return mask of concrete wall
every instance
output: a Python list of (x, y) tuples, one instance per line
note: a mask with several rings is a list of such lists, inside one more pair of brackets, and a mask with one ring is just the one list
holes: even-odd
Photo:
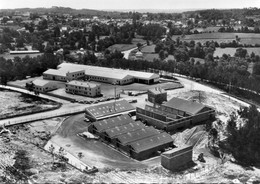
[(172, 171), (178, 170), (192, 162), (192, 158), (193, 152), (192, 147), (189, 147), (189, 149), (185, 149), (181, 150), (176, 154), (172, 155), (174, 156), (167, 157), (166, 155), (162, 154), (161, 155), (161, 165), (167, 169), (171, 170)]

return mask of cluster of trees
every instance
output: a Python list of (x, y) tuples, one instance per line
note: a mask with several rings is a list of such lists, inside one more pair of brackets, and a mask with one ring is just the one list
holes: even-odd
[(13, 80), (22, 79), (26, 78), (26, 76), (38, 76), (42, 75), (43, 72), (50, 68), (56, 68), (59, 63), (59, 59), (58, 57), (53, 55), (53, 54), (46, 53), (42, 55), (35, 58), (31, 58), (28, 56), (22, 59), (19, 57), (15, 57), (14, 60), (6, 59), (2, 57), (0, 57), (0, 71), (1, 83), (6, 84), (7, 81)]
[(260, 33), (260, 29), (259, 26), (257, 26), (251, 25), (254, 26), (254, 29), (249, 29), (246, 25), (245, 27), (243, 26), (240, 28), (235, 29), (235, 28), (231, 26), (226, 27), (222, 27), (217, 31), (220, 32), (230, 32), (245, 33)]
[(142, 25), (137, 28), (136, 33), (139, 35), (141, 35), (145, 37), (144, 39), (148, 39), (148, 40), (160, 38), (164, 35), (166, 34), (166, 28), (161, 26), (160, 24), (149, 24), (145, 25)]
[(260, 159), (260, 133), (259, 135), (260, 127), (260, 113), (257, 109), (256, 106), (250, 106), (249, 108), (247, 107), (244, 108), (239, 110), (238, 113), (241, 116), (239, 117), (244, 119), (243, 123), (240, 122), (235, 114), (236, 113), (231, 114), (227, 127), (228, 137), (226, 141), (226, 144), (224, 144), (224, 148), (232, 154), (237, 161), (243, 164), (250, 165), (258, 165), (259, 167)]

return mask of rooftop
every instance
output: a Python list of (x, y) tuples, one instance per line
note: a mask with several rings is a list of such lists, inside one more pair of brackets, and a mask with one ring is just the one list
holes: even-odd
[(153, 127), (145, 127), (143, 128), (132, 132), (128, 132), (124, 134), (118, 135), (117, 138), (120, 142), (122, 145), (126, 145), (128, 143), (143, 139), (149, 137), (159, 134), (160, 132)]
[(105, 116), (111, 115), (113, 114), (120, 113), (128, 111), (135, 110), (135, 108), (129, 103), (125, 100), (119, 100), (121, 101), (111, 102), (107, 103), (98, 105), (92, 106), (86, 108), (86, 111), (93, 116), (93, 117), (98, 118)]
[(143, 128), (145, 126), (142, 122), (138, 121), (133, 121), (133, 122), (119, 126), (117, 126), (113, 128), (105, 130), (106, 134), (111, 138), (112, 138), (119, 135), (124, 134), (128, 132), (130, 132)]
[(132, 119), (129, 115), (122, 115), (120, 116), (119, 116), (103, 120), (99, 121), (93, 123), (93, 125), (97, 128), (98, 132), (102, 132), (102, 131), (113, 127), (122, 125), (127, 124), (134, 121)]
[(52, 81), (50, 81), (41, 79), (37, 79), (33, 81), (33, 84), (37, 86), (44, 86), (49, 83)]
[(146, 150), (151, 149), (160, 145), (161, 145), (173, 142), (173, 140), (170, 135), (164, 132), (164, 133), (159, 134), (154, 136), (143, 139), (133, 142), (129, 143), (130, 146), (138, 153)]
[(83, 71), (82, 69), (78, 68), (66, 68), (68, 69), (63, 68), (61, 69), (56, 70), (58, 69), (49, 69), (42, 74), (56, 75), (59, 76), (66, 77), (66, 74), (72, 72), (76, 72)]
[(147, 90), (154, 94), (158, 94), (167, 93), (165, 90), (159, 87), (158, 88), (157, 87)]
[(100, 84), (99, 84), (88, 82), (77, 81), (73, 80), (74, 81), (71, 81), (68, 83), (67, 84), (75, 86), (86, 87), (90, 88), (94, 88), (100, 86)]
[(194, 115), (198, 113), (200, 111), (205, 107), (203, 104), (192, 101), (182, 99), (178, 98), (173, 97), (175, 98), (173, 98), (161, 106), (164, 106), (180, 110), (192, 115)]
[(59, 65), (58, 68), (65, 70), (71, 69), (73, 68), (78, 69), (85, 70), (85, 74), (90, 75), (103, 77), (110, 78), (119, 79), (123, 79), (129, 77), (131, 78), (132, 77), (143, 79), (150, 79), (159, 78), (159, 76), (157, 74), (145, 72), (135, 71), (131, 70), (127, 70), (111, 68), (94, 66), (87, 65), (83, 65), (68, 63), (63, 63)]

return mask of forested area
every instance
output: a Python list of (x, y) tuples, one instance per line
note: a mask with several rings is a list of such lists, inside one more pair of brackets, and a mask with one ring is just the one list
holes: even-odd
[(228, 122), (227, 128), (228, 136), (227, 140), (224, 143), (220, 144), (222, 148), (232, 154), (237, 161), (243, 164), (250, 165), (255, 165), (259, 166), (260, 160), (260, 133), (259, 135), (260, 127), (260, 113), (255, 106), (251, 106), (248, 108), (246, 107), (238, 111), (238, 115), (245, 120), (243, 122), (239, 121), (237, 116), (233, 113), (230, 118)]
[(18, 80), (26, 78), (26, 76), (38, 76), (42, 75), (43, 72), (50, 68), (54, 68), (55, 69), (59, 63), (59, 58), (50, 53), (46, 53), (42, 55), (32, 58), (28, 56), (22, 59), (19, 57), (15, 57), (14, 60), (6, 59), (2, 57), (0, 57), (0, 71), (1, 83), (5, 85), (7, 81), (14, 80)]

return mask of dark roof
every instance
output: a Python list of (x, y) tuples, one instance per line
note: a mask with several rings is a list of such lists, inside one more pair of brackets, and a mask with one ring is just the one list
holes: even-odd
[(162, 105), (168, 107), (182, 111), (183, 111), (189, 114), (194, 115), (198, 113), (200, 111), (205, 107), (203, 104), (195, 102), (182, 99), (178, 98), (173, 97), (175, 98), (173, 98), (164, 104)]
[(129, 144), (135, 151), (137, 153), (154, 148), (158, 147), (159, 146), (173, 142), (173, 140), (170, 135), (164, 132), (164, 133), (159, 134), (154, 136), (143, 139), (133, 142), (129, 143)]
[(119, 100), (121, 101), (112, 102), (98, 105), (87, 107), (86, 110), (88, 113), (97, 119), (101, 117), (108, 116), (114, 114), (120, 113), (128, 111), (135, 110), (135, 108), (129, 103), (125, 100)]
[(130, 132), (117, 136), (117, 138), (120, 142), (122, 145), (126, 145), (128, 143), (132, 142), (149, 137), (159, 134), (161, 133), (153, 127), (144, 127), (144, 128), (131, 132)]
[(99, 121), (93, 123), (93, 126), (95, 126), (98, 132), (101, 132), (107, 129), (122, 125), (127, 124), (134, 121), (132, 119), (129, 115), (122, 115), (120, 116), (119, 116), (103, 120)]
[(131, 123), (119, 126), (109, 129), (105, 130), (104, 132), (111, 138), (113, 138), (118, 135), (124, 134), (128, 132), (130, 132), (143, 128), (145, 126), (142, 122), (138, 121), (134, 122), (131, 122)]

